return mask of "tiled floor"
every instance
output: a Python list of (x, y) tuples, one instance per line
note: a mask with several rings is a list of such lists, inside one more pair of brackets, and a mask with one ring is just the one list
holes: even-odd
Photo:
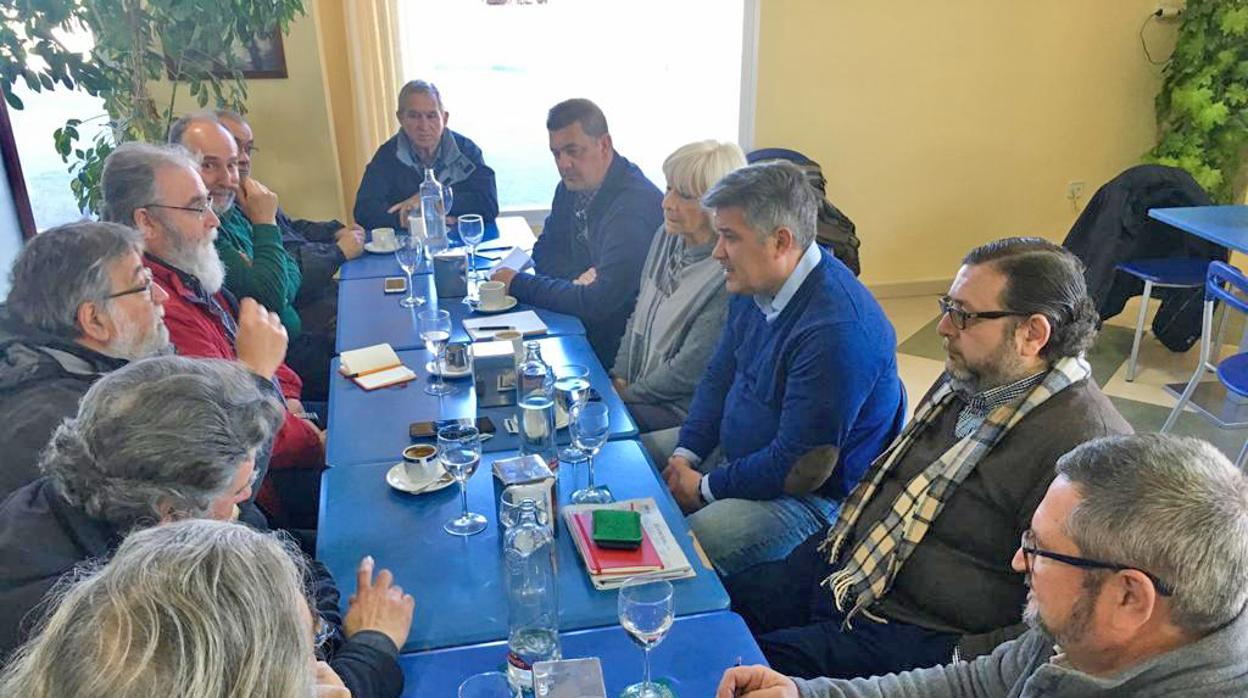
[[(1184, 354), (1171, 353), (1146, 332), (1142, 342), (1135, 381), (1127, 382), (1125, 377), (1139, 298), (1128, 303), (1122, 314), (1107, 321), (1088, 357), (1096, 379), (1121, 413), (1139, 431), (1155, 431), (1163, 424), (1176, 399), (1162, 388), (1166, 383), (1184, 383), (1189, 380), (1198, 359), (1199, 344)], [(912, 403), (922, 396), (943, 370), (944, 354), (940, 337), (936, 331), (936, 296), (884, 299), (881, 304), (893, 323), (899, 340), (898, 366)], [(1189, 411), (1180, 418), (1175, 432), (1208, 439), (1233, 458), (1248, 435), (1248, 431), (1221, 430), (1196, 413)], [(1238, 338), (1241, 330), (1237, 327), (1228, 327), (1225, 337)], [(1233, 351), (1235, 347), (1224, 348), (1224, 356)], [(1211, 373), (1206, 380), (1217, 382)]]

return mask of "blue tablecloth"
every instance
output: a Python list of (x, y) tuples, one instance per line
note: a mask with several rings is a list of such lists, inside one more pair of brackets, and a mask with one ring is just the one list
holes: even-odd
[(1149, 210), (1149, 216), (1202, 238), (1242, 253), (1248, 253), (1248, 205), (1224, 205), (1222, 206), (1210, 206), (1159, 208)]
[[(453, 327), (452, 341), (468, 341), (468, 336), (463, 329), (462, 322), (465, 318), (489, 317), (475, 312), (458, 298), (437, 299), (431, 275), (414, 276), (415, 292), (428, 300), (425, 304), (414, 308), (405, 308), (399, 305), (405, 294), (385, 294), (383, 290), (384, 278), (378, 277), (343, 281), (339, 283), (336, 353), (381, 343), (388, 343), (396, 350), (424, 347), (417, 330), (417, 318), (420, 312), (436, 307), (449, 311)], [(577, 317), (520, 304), (510, 311), (534, 310), (548, 327), (548, 336), (583, 335), (585, 331), (584, 325)]]
[[(652, 679), (665, 681), (680, 698), (708, 698), (713, 695), (725, 669), (735, 665), (739, 659), (744, 665), (767, 664), (742, 619), (731, 612), (715, 612), (676, 619), (667, 637), (651, 653)], [(407, 698), (442, 697), (455, 698), (460, 683), (472, 675), (489, 671), (501, 671), (506, 651), (505, 641), (403, 655), (399, 659), (406, 681), (403, 696)], [(599, 657), (601, 663), (608, 696), (617, 696), (626, 687), (642, 679), (642, 652), (619, 626), (565, 633), (561, 634), (563, 658)]]
[[(403, 448), (410, 444), (408, 425), (412, 422), (488, 415), (497, 427), (494, 437), (482, 444), (486, 452), (517, 450), (519, 437), (506, 433), (502, 420), (516, 413), (517, 408), (512, 406), (477, 409), (476, 395), (470, 378), (447, 380), (461, 389), (440, 398), (425, 393), (423, 389), (429, 379), (426, 365), (433, 355), (422, 349), (398, 352), (401, 361), (422, 377), (406, 384), (367, 392), (339, 373), (337, 357), (331, 364), (331, 380), (329, 394), (329, 430), (326, 462), (336, 467), (387, 460), (397, 461)], [(612, 386), (608, 375), (596, 359), (586, 338), (581, 335), (539, 339), (544, 359), (555, 368), (570, 364), (581, 364), (590, 369), (590, 382), (608, 406), (612, 439), (634, 438), (638, 430), (626, 407)], [(568, 429), (560, 429), (557, 436), (561, 443), (568, 443)]]
[[(401, 586), (417, 598), (412, 630), (403, 651), (418, 651), (504, 639), (507, 632), (507, 605), (501, 581), (502, 549), (491, 469), (493, 458), (509, 454), (484, 455), (480, 468), (468, 482), (469, 510), (485, 515), (490, 523), (484, 532), (464, 539), (444, 533), (442, 525), (460, 513), (460, 498), (457, 485), (424, 495), (410, 495), (391, 489), (383, 480), (390, 463), (328, 469), (323, 476), (316, 558), (325, 563), (342, 589), (344, 606), (354, 587), (355, 571), (362, 556), (373, 555), (378, 566), (390, 569)], [(730, 600), (717, 575), (700, 561), (684, 518), (637, 441), (619, 441), (606, 443), (596, 463), (597, 482), (608, 485), (618, 500), (652, 496), (697, 573), (696, 577), (673, 582), (677, 616), (727, 609)], [(561, 631), (608, 626), (618, 623), (616, 592), (594, 590), (567, 530), (561, 522), (557, 543)], [(559, 501), (564, 504), (583, 476), (583, 466), (559, 468)]]

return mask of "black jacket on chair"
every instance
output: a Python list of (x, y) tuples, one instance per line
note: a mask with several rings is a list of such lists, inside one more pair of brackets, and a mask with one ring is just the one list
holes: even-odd
[[(1148, 217), (1148, 209), (1211, 205), (1209, 197), (1188, 173), (1178, 168), (1155, 165), (1140, 165), (1128, 169), (1101, 187), (1090, 200), (1062, 244), (1085, 263), (1088, 289), (1102, 321), (1121, 313), (1128, 299), (1142, 293), (1143, 281), (1115, 270), (1116, 265), (1129, 260), (1174, 257), (1190, 257), (1226, 261), (1229, 253), (1225, 248)], [(1154, 293), (1162, 302), (1153, 322), (1153, 334), (1171, 351), (1186, 351), (1200, 337), (1203, 289), (1157, 289)]]

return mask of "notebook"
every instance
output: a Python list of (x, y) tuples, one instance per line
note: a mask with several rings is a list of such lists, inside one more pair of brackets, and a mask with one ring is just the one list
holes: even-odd
[(604, 548), (594, 543), (592, 537), (592, 511), (575, 512), (572, 517), (577, 529), (573, 534), (579, 538), (581, 545), (577, 546), (583, 552), (587, 568), (593, 575), (629, 575), (660, 570), (663, 568), (662, 560), (649, 537), (643, 533), (641, 546), (634, 550)]
[(463, 320), (462, 325), (473, 341), (492, 340), (496, 332), (506, 329), (514, 329), (527, 336), (544, 334), (548, 332), (548, 327), (534, 311), (528, 310), (519, 312), (500, 314), (482, 318), (471, 318)]
[(344, 352), (340, 356), (340, 372), (366, 390), (371, 390), (414, 380), (418, 376), (403, 364), (391, 346), (387, 343), (380, 344)]

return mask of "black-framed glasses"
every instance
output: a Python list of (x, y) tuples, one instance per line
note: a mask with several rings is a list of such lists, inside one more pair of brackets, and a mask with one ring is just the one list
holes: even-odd
[(1037, 556), (1048, 558), (1072, 566), (1085, 569), (1103, 569), (1115, 571), (1134, 570), (1143, 574), (1151, 580), (1161, 596), (1169, 596), (1173, 595), (1173, 589), (1154, 574), (1136, 567), (1057, 553), (1038, 548), (1035, 533), (1031, 528), (1022, 532), (1020, 547), (1024, 555), (1025, 568), (1029, 577), (1032, 573), (1032, 557)]
[(150, 203), (141, 208), (161, 208), (174, 210), (178, 210), (196, 213), (202, 221), (212, 209), (211, 202), (205, 202), (196, 206), (183, 206), (169, 205), (157, 203)]
[(112, 293), (104, 297), (107, 299), (113, 299), (133, 294), (146, 293), (150, 298), (150, 290), (153, 283), (153, 278), (150, 270), (146, 268), (142, 269), (143, 281), (139, 286)]
[(994, 311), (969, 312), (955, 305), (955, 301), (947, 296), (943, 296), (938, 299), (941, 315), (948, 315), (953, 325), (960, 330), (965, 330), (969, 320), (976, 319), (994, 319), (1013, 316), (1020, 317), (1026, 317), (1033, 314), (1023, 312), (1002, 310)]

